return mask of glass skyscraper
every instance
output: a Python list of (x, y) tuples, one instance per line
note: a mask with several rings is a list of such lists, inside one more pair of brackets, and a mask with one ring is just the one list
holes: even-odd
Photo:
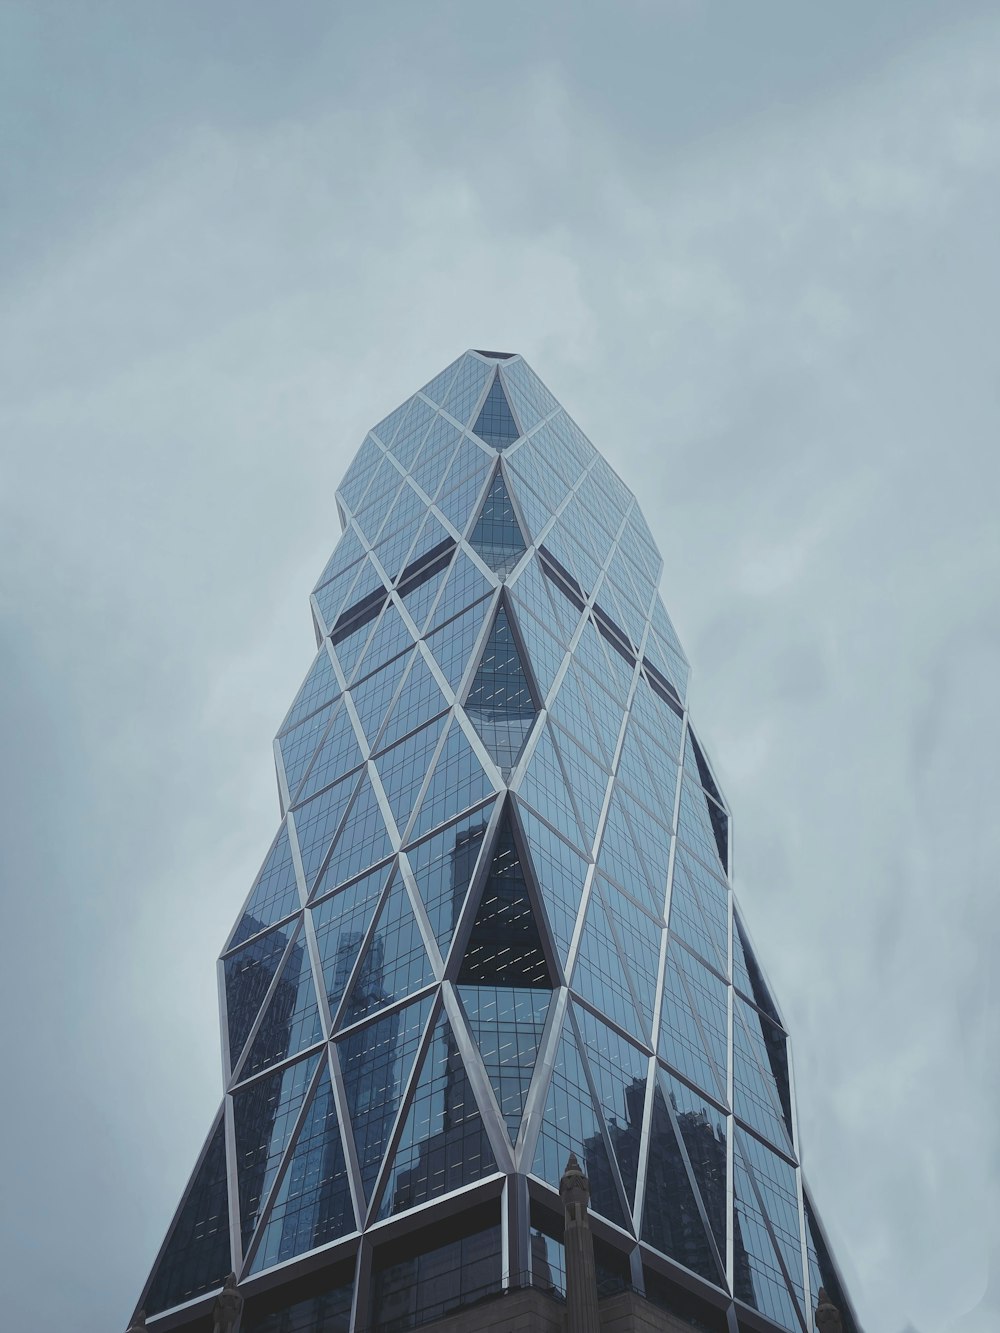
[(219, 963), (225, 1081), (224, 1100), (141, 1299), (151, 1328), (198, 1328), (230, 1269), (247, 1299), (243, 1333), (408, 1329), (506, 1289), (534, 1286), (558, 1295), (564, 1280), (558, 1181), (572, 1152), (588, 1175), (600, 1290), (631, 1288), (703, 1329), (810, 1330), (821, 1284), (841, 1308), (847, 1333), (856, 1326), (802, 1180), (787, 1036), (731, 893), (729, 811), (686, 710), (688, 665), (657, 590), (662, 561), (635, 498), (519, 356), (470, 350), (370, 431), (336, 494), (344, 533), (310, 596), (318, 650), (274, 744), (282, 820)]

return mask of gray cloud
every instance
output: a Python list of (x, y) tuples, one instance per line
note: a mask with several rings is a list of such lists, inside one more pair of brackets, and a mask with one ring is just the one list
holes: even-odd
[(220, 1096), (214, 958), (268, 842), (277, 815), (268, 742), (311, 656), (306, 591), (337, 535), (333, 491), (366, 427), (470, 343), (520, 349), (643, 500), (666, 563), (662, 590), (694, 665), (693, 708), (735, 814), (738, 890), (794, 1039), (806, 1170), (868, 1328), (977, 1333), (998, 1321), (998, 1007), (987, 974), (1000, 942), (994, 892), (1000, 648), (996, 356), (1000, 26), (981, 6), (842, 6), (825, 18), (784, 4), (751, 19), (683, 3), (629, 6), (581, 24), (574, 6), (486, 11), (400, 4), (335, 20), (308, 4), (293, 21), (268, 5), (163, 8), (11, 6), (5, 12), (11, 159), (3, 268), (2, 554), (5, 902), (4, 1039), (17, 1075), (4, 1111), (12, 1161), (0, 1212), (11, 1324), (99, 1331), (124, 1323)]

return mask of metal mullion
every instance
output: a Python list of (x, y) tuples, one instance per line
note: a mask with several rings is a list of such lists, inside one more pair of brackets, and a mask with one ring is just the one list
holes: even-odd
[[(592, 892), (598, 892), (609, 930), (621, 964), (626, 983), (637, 1017), (641, 1022), (645, 1021), (637, 985), (633, 977), (631, 968), (627, 963), (628, 955), (622, 944), (613, 914), (609, 908), (604, 895), (597, 886)], [(649, 1046), (654, 1055), (657, 1048), (657, 1031), (652, 1025), (656, 1007), (656, 995), (654, 994), (651, 1008), (652, 1016), (650, 1020), (651, 1028)], [(659, 958), (657, 966), (659, 971)]]
[(329, 1038), (332, 1031), (332, 1015), (329, 1008), (324, 968), (315, 931), (315, 925), (310, 911), (306, 910), (303, 914), (302, 934), (305, 938), (313, 980), (314, 990), (316, 994), (321, 1021), (325, 1035)]
[(376, 1213), (383, 1191), (387, 1186), (390, 1173), (405, 1122), (411, 1108), (412, 1100), (430, 1050), (438, 1018), (444, 1009), (439, 988), (431, 1006), (406, 1084), (401, 1091), (397, 1112), (389, 1135), (383, 1147), (382, 1162), (373, 1185), (367, 1209), (362, 1221), (362, 1229), (367, 1230), (376, 1220)]
[[(678, 967), (677, 972), (681, 986), (687, 999), (689, 1008), (700, 1038), (706, 1060), (716, 1079), (718, 1074), (717, 1061), (712, 1052), (712, 1047), (705, 1034), (705, 1025), (697, 1006), (693, 1000), (687, 976), (682, 968)], [(668, 948), (670, 943), (670, 933), (668, 929)], [(725, 1083), (728, 1090), (728, 1072)], [(677, 940), (678, 945), (683, 945), (683, 941)], [(730, 1107), (733, 1105), (730, 1099)], [(727, 1050), (727, 1061), (729, 1053)]]
[(679, 1083), (699, 1098), (712, 1106), (718, 1113), (720, 1117), (727, 1118), (731, 1113), (727, 1107), (725, 1098), (716, 1090), (709, 1090), (701, 1087), (693, 1077), (679, 1069), (668, 1059), (663, 1055), (657, 1055), (657, 1060), (663, 1072), (671, 1079)]
[(433, 995), (441, 984), (436, 979), (378, 1009), (367, 1012), (361, 1017), (337, 1030), (332, 1040), (336, 1043), (355, 1035), (365, 1027), (377, 1021), (395, 1014)]
[(502, 451), (504, 455), (509, 456), (519, 451), (529, 440), (563, 411), (562, 407), (558, 406), (542, 416), (543, 417), (522, 436), (508, 448)]
[[(424, 798), (433, 780), (434, 769), (443, 750), (453, 723), (450, 718), (441, 729), (425, 773), (404, 826), (398, 830), (398, 836), (395, 842), (398, 850), (407, 840), (406, 835), (413, 825)], [(387, 806), (389, 805), (383, 793), (382, 798)], [(396, 828), (394, 818), (390, 828)], [(454, 708), (450, 715), (454, 717)], [(381, 780), (379, 786), (381, 790)]]
[(469, 1081), (479, 1114), (491, 1146), (498, 1171), (507, 1176), (514, 1170), (514, 1160), (506, 1125), (477, 1045), (470, 1032), (453, 984), (447, 980), (442, 987), (442, 999), (466, 1077)]
[[(797, 1160), (795, 1170), (798, 1213), (803, 1266), (803, 1287), (805, 1294), (807, 1317), (811, 1317), (812, 1308), (811, 1297), (811, 1280), (808, 1264), (808, 1238), (806, 1232), (806, 1226), (804, 1202), (804, 1183), (801, 1162)], [(796, 1090), (795, 1086), (794, 1065), (790, 1039), (786, 1033), (786, 1059), (789, 1081), (789, 1096), (792, 1124), (792, 1135), (793, 1149), (798, 1160), (800, 1156)]]
[(453, 932), (447, 955), (444, 960), (444, 978), (455, 981), (460, 964), (458, 960), (464, 955), (484, 888), (490, 873), (500, 822), (507, 807), (507, 801), (502, 796), (494, 801), (470, 880)]
[(327, 1043), (326, 1056), (341, 1137), (357, 1231), (362, 1229), (366, 1210), (360, 1166), (358, 1161), (354, 1133), (336, 1043), (331, 1041)]
[(553, 1075), (556, 1050), (562, 1035), (569, 998), (567, 986), (560, 986), (553, 991), (545, 1026), (536, 1057), (535, 1066), (521, 1118), (521, 1124), (515, 1149), (515, 1169), (522, 1174), (527, 1174), (534, 1156), (543, 1118), (545, 1103)]
[(463, 705), (456, 705), (454, 710), (455, 722), (461, 729), (490, 781), (499, 795), (507, 789), (507, 784), (499, 767), (493, 759), (464, 709)]
[[(276, 738), (282, 736), (288, 727), (288, 721), (296, 705), (300, 693), (306, 682), (303, 680), (283, 718), (276, 732)], [(317, 650), (316, 658), (325, 649), (328, 662), (333, 666), (333, 661), (328, 639), (324, 638), (323, 644)], [(320, 704), (305, 715), (298, 722), (305, 721), (324, 705)], [(315, 664), (315, 658), (307, 672), (307, 679)]]
[(243, 1258), (243, 1273), (247, 1272), (255, 1257), (270, 1218), (276, 1196), (282, 1184), (296, 1150), (300, 1133), (317, 1091), (324, 1068), (324, 1061), (320, 1059), (302, 1101), (277, 1170), (266, 1198), (262, 1200), (257, 1219), (251, 1239)]
[[(767, 1070), (761, 1063), (756, 1053), (752, 1036), (742, 1018), (736, 1018), (734, 1000), (734, 1037), (736, 1022), (740, 1022), (746, 1034), (750, 1053), (749, 1057), (761, 1077), (765, 1092), (772, 1109), (788, 1137), (790, 1147), (786, 1149), (776, 1148), (779, 1153), (790, 1160), (793, 1165), (798, 1165), (795, 1144), (791, 1128), (785, 1120), (783, 1108), (780, 1103), (780, 1095), (776, 1103), (770, 1084), (776, 1081), (768, 1063)], [(747, 1126), (755, 1136), (765, 1142), (765, 1137), (760, 1131)], [(785, 1039), (787, 1044), (787, 1033)]]
[(589, 1001), (570, 985), (571, 995), (575, 1005), (586, 1010), (631, 1046), (636, 1048), (646, 1059), (655, 1053), (655, 1049), (651, 1048), (649, 1043), (637, 1038), (635, 1034), (630, 1032), (614, 1019), (600, 1010), (593, 1001)]
[(647, 1079), (643, 1107), (643, 1116), (637, 1172), (636, 1193), (632, 1219), (632, 1228), (637, 1239), (641, 1239), (642, 1231), (641, 1226), (644, 1207), (649, 1157), (651, 1149), (651, 1126), (656, 1074), (656, 1059), (653, 1055), (647, 1068)]
[(425, 951), (431, 963), (436, 978), (439, 982), (444, 976), (444, 961), (441, 955), (437, 940), (408, 862), (404, 866), (404, 857), (401, 853), (396, 870), (401, 879), (411, 907)]
[[(763, 1190), (758, 1184), (752, 1164), (745, 1157), (743, 1160), (744, 1172), (750, 1183), (760, 1216), (768, 1235), (781, 1273), (785, 1281), (789, 1296), (800, 1322), (802, 1333), (809, 1333), (808, 1325), (806, 1321), (806, 1312), (802, 1309), (777, 1238), (774, 1226), (764, 1201)], [(805, 1287), (802, 1299), (809, 1288)]]
[(363, 934), (359, 950), (346, 979), (343, 991), (336, 1008), (331, 1014), (331, 1031), (340, 1035), (339, 1027), (349, 1003), (350, 997), (376, 930), (380, 917), (386, 906), (393, 889), (393, 885), (398, 865), (398, 861), (390, 871), (385, 884), (380, 891), (371, 919)]
[[(727, 989), (727, 1049), (726, 1092), (729, 1108), (727, 1119), (727, 1162), (726, 1166), (727, 1238), (726, 1270), (730, 1291), (735, 1293), (735, 1098), (734, 1094), (735, 1076), (735, 989), (733, 981), (734, 971), (733, 963), (735, 942), (735, 900), (731, 887), (727, 895), (729, 985)], [(682, 756), (684, 750), (682, 733)]]
[(349, 1327), (352, 1333), (361, 1333), (369, 1327), (370, 1321), (369, 1314), (372, 1271), (372, 1247), (363, 1234), (358, 1247), (355, 1268), (354, 1289), (352, 1295), (352, 1304)]
[[(530, 532), (530, 527), (526, 522), (520, 503), (515, 496), (511, 486), (509, 472), (504, 463), (504, 450), (500, 455), (494, 476), (499, 475), (505, 487), (514, 515), (527, 549), (522, 555), (512, 571), (512, 575), (519, 567), (526, 556), (533, 557), (536, 549), (534, 541), (525, 540)], [(509, 575), (505, 581), (509, 580)]]
[[(365, 765), (362, 764), (328, 786), (332, 787), (350, 777), (355, 782), (347, 803), (333, 830), (328, 844), (315, 873), (311, 885), (306, 883), (298, 841), (298, 833), (294, 823), (295, 810), (290, 811), (288, 817), (290, 831), (295, 837), (290, 839), (297, 880), (299, 884), (303, 908), (309, 905), (309, 895), (324, 874), (337, 841), (358, 797), (364, 774)], [(328, 789), (322, 787), (321, 792)]]

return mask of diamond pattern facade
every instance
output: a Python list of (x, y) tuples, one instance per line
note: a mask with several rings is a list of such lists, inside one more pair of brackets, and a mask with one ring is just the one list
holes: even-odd
[[(366, 1328), (390, 1310), (399, 1329), (417, 1324), (432, 1310), (505, 1285), (558, 1284), (561, 1261), (557, 1184), (571, 1150), (587, 1170), (603, 1269), (714, 1328), (809, 1330), (821, 1281), (855, 1323), (802, 1182), (786, 1035), (733, 901), (729, 873), (729, 813), (686, 710), (688, 666), (657, 590), (662, 562), (634, 497), (519, 356), (468, 352), (369, 432), (337, 492), (344, 533), (310, 598), (319, 649), (274, 743), (283, 820), (219, 963), (227, 1084), (221, 1109), (142, 1297), (152, 1326), (184, 1327), (234, 1268), (248, 1297), (247, 1328), (306, 1328), (327, 1311), (338, 1329)], [(265, 1313), (255, 1313), (255, 1282), (270, 1294)]]

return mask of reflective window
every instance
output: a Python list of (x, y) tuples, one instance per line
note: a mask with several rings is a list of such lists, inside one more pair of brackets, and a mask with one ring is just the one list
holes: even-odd
[[(364, 555), (364, 547), (353, 527), (348, 527), (338, 542), (314, 588), (316, 592), (333, 580), (342, 578)], [(345, 592), (348, 585), (344, 584)]]
[(358, 783), (358, 777), (356, 773), (334, 786), (329, 788), (299, 807), (294, 813), (295, 829), (307, 885), (311, 886), (315, 879)]
[(328, 704), (288, 732), (278, 742), (282, 765), (290, 798), (294, 797), (312, 758), (322, 739), (334, 709), (335, 704)]
[(610, 920), (620, 945), (624, 962), (640, 1012), (645, 1021), (644, 1032), (647, 1038), (652, 1032), (653, 1011), (655, 1006), (662, 928), (628, 896), (609, 881), (600, 880), (600, 890)]
[(452, 1311), (475, 1303), (501, 1289), (501, 1239), (499, 1226), (491, 1225), (485, 1230), (474, 1229), (468, 1234), (460, 1234), (435, 1247), (376, 1267), (373, 1279), (374, 1326), (378, 1333), (397, 1333), (438, 1320)]
[(685, 974), (685, 953), (674, 940), (668, 945), (660, 1033), (660, 1054), (686, 1077), (715, 1097), (724, 1099), (726, 1095), (726, 1046), (724, 1029), (721, 1051), (709, 1025), (703, 1022), (694, 1002)]
[(468, 666), (473, 649), (482, 627), (488, 604), (480, 602), (440, 629), (429, 635), (426, 642), (452, 689), (457, 691)]
[(315, 890), (316, 896), (330, 891), (392, 854), (393, 848), (373, 789), (367, 776), (363, 776), (358, 791), (335, 842), (328, 862)]
[(544, 698), (548, 697), (565, 654), (563, 648), (533, 616), (524, 613), (519, 616), (518, 625), (535, 681), (536, 681)]
[(445, 402), (448, 391), (454, 380), (465, 357), (456, 360), (424, 386), (421, 392), (434, 403), (441, 405)]
[(428, 772), (439, 739), (447, 719), (442, 716), (378, 756), (375, 763), (394, 818), (401, 834), (405, 831), (421, 786)]
[(418, 633), (422, 632), (426, 624), (429, 612), (440, 590), (448, 571), (448, 553), (443, 553), (440, 557), (428, 562), (422, 577), (416, 577), (411, 581), (400, 581), (399, 592), (403, 604), (413, 621)]
[(591, 894), (585, 924), (571, 982), (574, 990), (612, 1020), (639, 1040), (649, 1040), (639, 1020), (627, 978), (621, 954), (610, 927), (596, 882)]
[[(770, 1053), (762, 1029), (769, 1022), (737, 995), (734, 1000), (733, 1047), (734, 1069), (734, 1110), (738, 1116), (786, 1153), (791, 1151), (790, 1113), (784, 1036), (777, 1028), (772, 1031)], [(772, 1070), (769, 1056), (775, 1060), (782, 1076), (783, 1087), (779, 1089)]]
[(300, 902), (286, 824), (283, 824), (254, 883), (246, 907), (227, 947), (233, 948), (250, 938), (264, 928), (282, 919), (299, 908)]
[(558, 948), (561, 962), (565, 965), (582, 898), (583, 889), (588, 869), (588, 862), (527, 809), (520, 806), (521, 821), (525, 834), (530, 863), (543, 903), (551, 932)]
[(734, 1295), (767, 1316), (784, 1328), (797, 1333), (801, 1326), (792, 1297), (770, 1238), (763, 1215), (738, 1143), (734, 1148)]
[[(475, 450), (479, 457), (473, 461), (473, 465), (458, 473), (453, 470), (446, 479), (436, 503), (442, 514), (460, 534), (464, 534), (472, 520), (476, 505), (489, 472), (489, 461), (479, 450)], [(476, 448), (469, 443), (470, 450)]]
[(414, 656), (404, 685), (388, 719), (384, 733), (379, 740), (379, 749), (387, 748), (424, 724), (449, 707), (435, 679), (420, 653)]
[(410, 398), (395, 409), (385, 418), (372, 428), (372, 433), (387, 447), (391, 445), (401, 427), (408, 417), (414, 404), (415, 398)]
[(472, 604), (478, 602), (493, 591), (491, 584), (464, 552), (460, 551), (456, 554), (452, 568), (440, 599), (435, 607), (429, 622), (429, 631), (432, 632)]
[(493, 373), (493, 367), (472, 356), (466, 355), (463, 359), (455, 378), (449, 388), (443, 405), (450, 414), (463, 425), (466, 425), (488, 379)]
[(735, 1133), (736, 1141), (742, 1154), (743, 1164), (756, 1189), (757, 1200), (769, 1222), (794, 1293), (801, 1309), (805, 1307), (805, 1297), (802, 1279), (802, 1253), (800, 1241), (798, 1198), (796, 1172), (792, 1166), (772, 1152), (754, 1136), (737, 1127)]
[(530, 405), (534, 410), (534, 419), (531, 424), (557, 410), (559, 405), (535, 374), (522, 360), (518, 359), (505, 364), (502, 374), (505, 384), (515, 403), (523, 420), (526, 415), (519, 410), (521, 402)]
[(316, 903), (312, 909), (313, 923), (323, 970), (331, 1014), (335, 1016), (357, 959), (380, 897), (386, 885), (391, 865), (386, 865), (355, 882), (333, 896)]
[(593, 847), (608, 783), (608, 773), (578, 746), (568, 732), (556, 728), (553, 732), (553, 738), (562, 759), (585, 838), (585, 846), (589, 849)]
[(256, 1272), (327, 1243), (354, 1230), (355, 1226), (345, 1159), (328, 1070), (324, 1063), (297, 1139), (266, 1219), (258, 1248), (251, 1264), (251, 1271)]
[(642, 1238), (654, 1247), (716, 1285), (724, 1284), (703, 1224), (661, 1088), (657, 1084), (654, 1089), (642, 1231)]
[(414, 1095), (405, 1121), (379, 1212), (380, 1217), (400, 1212), (486, 1176), (497, 1167), (448, 1019), (443, 1012), (436, 1023), (430, 1044), (424, 1056)]
[(503, 986), (459, 985), (458, 989), (473, 1037), (477, 1044), (513, 1144), (516, 1140), (551, 998), (549, 990)]
[(366, 674), (373, 669), (377, 669), (400, 653), (410, 648), (413, 642), (409, 630), (395, 605), (390, 601), (386, 606), (361, 660), (360, 672)]
[(518, 438), (520, 433), (513, 418), (498, 370), (472, 431), (487, 443), (496, 448), (501, 449)]
[(374, 746), (387, 711), (404, 673), (412, 658), (411, 654), (399, 657), (352, 688), (351, 694), (362, 728), (370, 746)]
[(419, 398), (413, 397), (408, 415), (402, 423), (390, 446), (392, 453), (405, 468), (409, 467), (419, 452), (431, 423), (436, 417), (435, 410)]
[(508, 574), (527, 549), (502, 474), (498, 469), (469, 539), (472, 546), (495, 573)]
[(492, 803), (407, 850), (406, 854), (417, 888), (438, 943), (442, 957), (446, 957), (479, 857), (492, 808)]
[(680, 1132), (720, 1257), (726, 1254), (727, 1173), (726, 1144), (727, 1116), (674, 1076), (664, 1075), (664, 1081)]
[(425, 949), (403, 880), (397, 872), (378, 916), (348, 1000), (343, 1019), (344, 1025), (358, 1021), (367, 1014), (383, 1008), (433, 982), (435, 975)]
[(338, 492), (348, 506), (353, 507), (364, 492), (371, 479), (375, 465), (384, 457), (381, 447), (370, 433), (363, 442), (346, 474)]
[(514, 840), (509, 815), (504, 811), (492, 850), (492, 859), (458, 977), (458, 985), (513, 986), (523, 988), (539, 987), (551, 989), (552, 983), (531, 904), (520, 856)]
[(670, 931), (681, 939), (710, 964), (724, 974), (727, 969), (728, 935), (728, 890), (725, 884), (715, 878), (694, 858), (679, 847), (674, 866), (670, 902)]
[(233, 1096), (233, 1106), (243, 1251), (247, 1249), (263, 1205), (272, 1186), (284, 1151), (289, 1142), (306, 1095), (321, 1057), (317, 1055), (292, 1064), (279, 1072), (255, 1081)]
[(350, 717), (342, 702), (336, 710), (323, 740), (301, 786), (294, 794), (295, 802), (301, 802), (352, 771), (362, 762), (362, 756)]
[(531, 1172), (557, 1189), (570, 1154), (574, 1152), (590, 1182), (592, 1208), (621, 1226), (626, 1227), (624, 1210), (615, 1180), (602, 1128), (601, 1119), (592, 1101), (582, 1059), (570, 1026), (564, 1028), (557, 1050), (533, 1165)]
[(428, 996), (416, 1003), (397, 1010), (339, 1040), (337, 1047), (365, 1197), (370, 1199), (405, 1087), (408, 1081), (431, 1008), (432, 997)]
[(241, 1080), (299, 1053), (324, 1038), (304, 928), (300, 929), (288, 952), (260, 1025), (240, 1073)]
[[(276, 1309), (262, 1310), (260, 1299), (247, 1306), (240, 1328), (242, 1333), (349, 1333), (353, 1294), (352, 1271), (348, 1271), (324, 1280), (319, 1291), (315, 1290), (315, 1282), (308, 1283), (309, 1294), (289, 1305), (286, 1300)], [(266, 1304), (273, 1305), (273, 1296)], [(297, 1284), (296, 1290), (302, 1290), (301, 1284)]]
[(231, 1064), (236, 1064), (277, 971), (298, 921), (298, 917), (285, 927), (257, 937), (236, 952), (227, 956), (224, 961), (227, 1021)]
[(221, 1286), (231, 1266), (224, 1122), (220, 1114), (205, 1154), (190, 1183), (181, 1208), (152, 1277), (145, 1301), (146, 1312), (153, 1314)]
[(818, 1302), (819, 1288), (825, 1289), (831, 1300), (838, 1308), (841, 1314), (844, 1333), (859, 1333), (849, 1304), (842, 1287), (839, 1276), (835, 1268), (808, 1194), (804, 1194), (807, 1248), (813, 1308)]
[(303, 683), (283, 724), (283, 731), (299, 722), (325, 703), (329, 702), (339, 694), (339, 687), (335, 678), (330, 658), (324, 643), (320, 649)]
[(582, 850), (589, 850), (588, 841), (577, 820), (558, 754), (550, 738), (550, 729), (546, 726), (536, 745), (526, 772), (518, 788), (520, 799), (530, 805)]
[(505, 609), (502, 605), (497, 612), (465, 703), (465, 710), (495, 762), (504, 770), (513, 766), (535, 718), (537, 712)]
[(436, 761), (430, 783), (423, 796), (409, 837), (415, 840), (436, 826), (453, 818), (469, 807), (483, 801), (494, 789), (459, 724), (453, 719), (446, 737), (445, 743)]
[(644, 1115), (649, 1058), (583, 1007), (575, 1006), (575, 1013), (583, 1046), (595, 1086), (600, 1107), (617, 1161), (630, 1206), (634, 1206), (641, 1145), (641, 1133)]

